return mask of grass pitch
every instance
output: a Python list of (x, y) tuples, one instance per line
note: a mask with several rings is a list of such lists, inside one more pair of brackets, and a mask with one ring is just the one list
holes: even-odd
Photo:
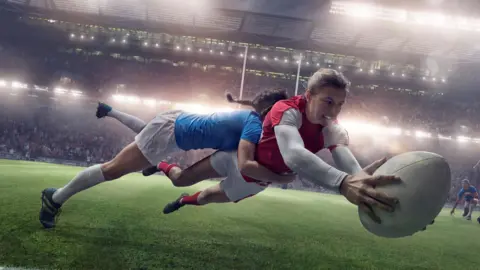
[(185, 189), (174, 188), (166, 178), (156, 176), (145, 178), (140, 175), (133, 175), (101, 185), (77, 195), (64, 205), (57, 228), (50, 230), (43, 229), (38, 220), (41, 190), (46, 187), (61, 187), (81, 169), (48, 164), (11, 161), (0, 161), (0, 265), (46, 269), (273, 269), (450, 269), (480, 269), (480, 226), (476, 221), (468, 222), (458, 216), (452, 217), (445, 211), (436, 219), (436, 223), (426, 231), (407, 238), (390, 240), (377, 237), (366, 232), (360, 224), (355, 207), (346, 202), (342, 197), (322, 194), (272, 189), (236, 204), (219, 204), (200, 207), (186, 206), (176, 213), (164, 216), (161, 211), (166, 203), (176, 198), (183, 191), (192, 192), (212, 184), (208, 181)]

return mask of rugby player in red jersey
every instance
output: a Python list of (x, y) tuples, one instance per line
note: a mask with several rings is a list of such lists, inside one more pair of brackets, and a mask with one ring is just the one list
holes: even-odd
[[(277, 102), (266, 115), (263, 124), (263, 134), (254, 154), (257, 162), (277, 174), (287, 174), (296, 173), (323, 187), (340, 193), (349, 201), (368, 213), (376, 222), (382, 222), (373, 212), (372, 207), (378, 207), (390, 211), (394, 211), (397, 199), (376, 190), (375, 186), (388, 184), (401, 180), (394, 176), (381, 175), (375, 176), (370, 175), (387, 160), (378, 160), (362, 170), (360, 166), (348, 147), (349, 138), (346, 130), (339, 125), (336, 120), (346, 100), (349, 82), (340, 72), (330, 69), (321, 69), (311, 76), (308, 82), (306, 93)], [(226, 177), (220, 185), (229, 187), (229, 192), (225, 189), (215, 189), (198, 192), (190, 196), (183, 194), (176, 200), (165, 207), (164, 213), (169, 213), (177, 210), (184, 205), (201, 205), (212, 202), (235, 202), (263, 191), (268, 184), (243, 175), (238, 168), (236, 151), (220, 151), (201, 161), (205, 170), (214, 170), (218, 176)], [(315, 154), (324, 148), (328, 148), (331, 152), (338, 169), (331, 166)], [(205, 197), (215, 198), (215, 200), (204, 200)], [(169, 171), (165, 174), (170, 177)]]

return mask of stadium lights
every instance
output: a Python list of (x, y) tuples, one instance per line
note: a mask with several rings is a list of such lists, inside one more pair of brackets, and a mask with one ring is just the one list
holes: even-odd
[(115, 37), (114, 39), (113, 37), (111, 40), (112, 43), (115, 43), (116, 41)]
[(398, 136), (402, 134), (402, 130), (399, 128), (390, 128), (389, 131), (389, 133), (393, 135)]
[(401, 76), (404, 77), (405, 77), (405, 74), (403, 72)]
[(41, 91), (48, 91), (48, 88), (47, 87), (43, 87), (36, 85), (34, 85), (34, 90)]
[(123, 39), (122, 42), (124, 44), (128, 43), (127, 42), (126, 39)]
[(370, 72), (368, 73), (373, 74), (374, 72), (374, 70), (372, 69), (368, 71)]
[(268, 60), (266, 56), (263, 56), (262, 59), (266, 61)]
[(288, 63), (288, 59), (284, 59), (284, 62), (287, 63)]
[(361, 68), (360, 67), (359, 72), (363, 72), (363, 69)]
[(77, 90), (71, 90), (70, 92), (73, 97), (78, 97), (82, 95), (82, 92)]
[(334, 1), (331, 6), (329, 13), (365, 19), (369, 19), (389, 21), (405, 24), (413, 24), (438, 28), (453, 29), (468, 31), (480, 31), (480, 23), (478, 19), (474, 18), (469, 18), (458, 16), (446, 15), (436, 12), (418, 12), (408, 11), (404, 9), (389, 8), (383, 7), (377, 5), (343, 1)]
[(202, 114), (207, 114), (217, 112), (229, 112), (234, 111), (234, 109), (229, 107), (217, 108), (218, 107), (206, 106), (200, 104), (192, 103), (175, 103), (173, 104), (174, 110), (182, 110), (193, 113)]
[(427, 133), (422, 131), (416, 131), (415, 134), (416, 137), (419, 138), (431, 138), (431, 133)]
[(220, 55), (223, 55), (224, 54), (222, 50), (220, 53)]
[(212, 53), (215, 51), (211, 50), (208, 52)]
[(54, 88), (54, 93), (59, 94), (64, 94), (68, 91), (67, 90), (59, 87), (55, 87), (57, 88)]
[(93, 36), (91, 36), (91, 40), (94, 40), (96, 38)]
[(115, 101), (120, 102), (124, 102), (126, 99), (126, 97), (122, 95), (114, 95), (112, 96)]
[(275, 57), (274, 60), (277, 61), (278, 61), (278, 57)]
[(180, 46), (175, 46), (177, 47), (174, 49), (179, 50), (181, 49)]
[(7, 82), (4, 80), (0, 80), (0, 87), (6, 87), (7, 86)]
[(445, 80), (447, 79), (443, 78), (440, 80), (444, 83), (447, 81)]
[(308, 62), (306, 62), (306, 65), (309, 66), (311, 64)]
[(84, 35), (81, 35), (80, 38), (81, 39), (83, 40), (85, 37)]
[(156, 100), (154, 99), (144, 99), (143, 102), (143, 104), (148, 106), (152, 107), (156, 105)]
[[(157, 44), (156, 42), (155, 47), (158, 48), (159, 46), (158, 42)], [(201, 52), (201, 49), (200, 50)]]
[(320, 63), (317, 63), (316, 65), (317, 67), (320, 66)]
[(251, 59), (256, 59), (256, 56), (255, 55), (251, 55)]
[(435, 83), (436, 79), (435, 76), (434, 78), (433, 76), (432, 81), (434, 81)]
[(138, 97), (134, 96), (130, 96), (128, 97), (127, 97), (126, 101), (131, 104), (137, 104), (141, 101), (140, 100)]
[(11, 85), (13, 89), (26, 89), (29, 87), (27, 86), (29, 85), (25, 84), (15, 81), (13, 81)]
[(452, 140), (452, 137), (450, 136), (444, 136), (439, 134), (437, 135), (438, 139), (443, 140)]
[(197, 51), (202, 52), (203, 52), (202, 48), (201, 48)]
[(75, 38), (75, 34), (71, 33), (73, 34), (70, 34), (71, 39), (72, 38)]
[(191, 51), (191, 48), (189, 47), (187, 47), (187, 51)]
[(470, 137), (462, 136), (457, 136), (457, 141), (461, 143), (463, 143), (471, 141), (471, 138)]
[(144, 45), (146, 47), (148, 47), (149, 43), (148, 45), (148, 42), (144, 42), (143, 46)]

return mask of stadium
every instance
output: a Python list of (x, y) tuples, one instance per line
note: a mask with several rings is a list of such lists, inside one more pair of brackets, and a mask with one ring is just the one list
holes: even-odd
[[(0, 223), (0, 269), (464, 269), (479, 269), (480, 213), (474, 208), (471, 221), (462, 217), (463, 203), (456, 197), (467, 178), (472, 187), (480, 188), (479, 154), (480, 150), (480, 102), (478, 68), (479, 49), (474, 40), (480, 29), (479, 4), (471, 2), (441, 1), (213, 0), (174, 1), (170, 0), (2, 0), (0, 4)], [(243, 108), (226, 101), (225, 94), (230, 93), (237, 98), (251, 99), (263, 90), (283, 89), (291, 96), (305, 95), (309, 78), (320, 68), (336, 69), (351, 81), (347, 99), (338, 120), (349, 131), (349, 146), (362, 168), (376, 160), (411, 151), (426, 151), (439, 154), (447, 160), (451, 171), (451, 188), (443, 210), (426, 230), (405, 238), (391, 239), (375, 236), (362, 227), (356, 207), (343, 197), (306, 177), (299, 177), (287, 184), (274, 184), (256, 196), (240, 202), (189, 207), (168, 215), (162, 213), (162, 208), (184, 192), (192, 193), (218, 183), (217, 177), (189, 187), (175, 187), (163, 173), (149, 177), (134, 173), (81, 192), (66, 203), (54, 229), (45, 229), (38, 221), (42, 190), (48, 187), (62, 187), (86, 167), (107, 162), (134, 140), (136, 134), (115, 120), (94, 117), (99, 101), (148, 122), (161, 112), (180, 110), (203, 115), (221, 112), (233, 112)], [(180, 151), (164, 157), (166, 161), (185, 168), (214, 153), (213, 149)], [(327, 150), (317, 155), (334, 167), (335, 162)], [(451, 216), (452, 205), (458, 204), (457, 214)]]

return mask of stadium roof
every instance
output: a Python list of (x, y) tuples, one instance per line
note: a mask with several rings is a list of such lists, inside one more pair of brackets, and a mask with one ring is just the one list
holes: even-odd
[[(114, 27), (132, 28), (151, 31), (160, 31), (166, 33), (191, 35), (299, 49), (321, 50), (338, 54), (354, 55), (373, 60), (381, 59), (396, 60), (415, 65), (424, 65), (425, 59), (446, 60), (453, 62), (464, 61), (475, 62), (480, 60), (480, 51), (472, 40), (480, 29), (480, 22), (475, 21), (470, 32), (449, 28), (432, 28), (428, 25), (421, 25), (410, 22), (410, 9), (423, 10), (432, 7), (431, 3), (435, 2), (435, 11), (441, 11), (451, 7), (453, 2), (457, 3), (455, 12), (462, 14), (472, 14), (475, 8), (465, 11), (468, 7), (480, 7), (480, 3), (459, 4), (455, 1), (402, 1), (385, 0), (381, 2), (389, 8), (409, 10), (404, 22), (392, 22), (389, 16), (398, 11), (375, 9), (379, 17), (372, 20), (358, 20), (349, 16), (352, 12), (340, 5), (350, 2), (342, 1), (312, 0), (198, 0), (191, 1), (165, 0), (91, 0), (87, 1), (71, 0), (5, 0), (4, 7), (12, 11), (20, 11), (66, 21), (104, 25)], [(365, 14), (352, 14), (356, 16), (364, 17)]]

